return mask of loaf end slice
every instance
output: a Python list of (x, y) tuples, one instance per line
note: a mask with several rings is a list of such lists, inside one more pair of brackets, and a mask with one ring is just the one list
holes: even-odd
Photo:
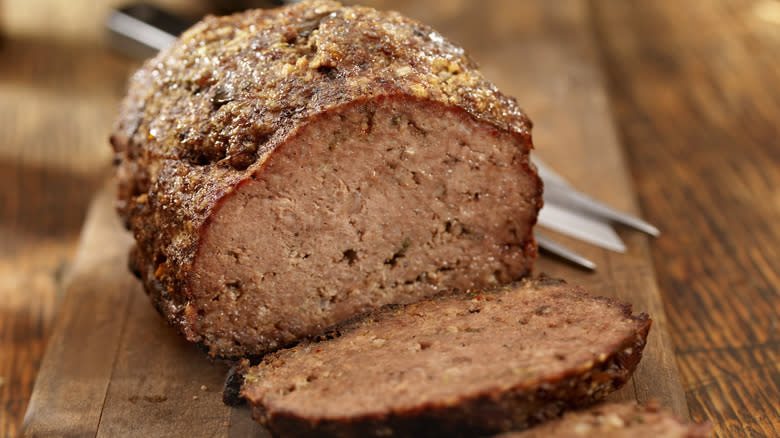
[(584, 437), (619, 438), (705, 438), (711, 436), (711, 426), (707, 424), (685, 422), (666, 410), (660, 408), (656, 401), (653, 401), (643, 408), (635, 403), (606, 403), (582, 411), (568, 412), (560, 419), (551, 421), (526, 431), (501, 434), (495, 438), (561, 438)]
[(279, 436), (469, 436), (521, 429), (559, 415), (565, 409), (587, 406), (625, 384), (638, 364), (651, 322), (646, 314), (632, 315), (629, 305), (589, 295), (558, 280), (525, 281), (487, 292), (449, 292), (415, 304), (385, 307), (336, 328), (316, 340), (271, 354), (245, 374), (242, 394), (251, 406), (255, 418)]

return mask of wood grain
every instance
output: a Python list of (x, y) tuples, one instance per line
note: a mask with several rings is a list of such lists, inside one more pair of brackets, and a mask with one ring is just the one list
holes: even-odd
[(88, 203), (108, 174), (109, 153), (105, 146), (105, 127), (110, 124), (130, 63), (110, 53), (95, 43), (53, 39), (37, 34), (20, 22), (9, 23), (15, 9), (24, 2), (3, 2), (0, 6), (0, 103), (0, 268), (0, 437), (16, 437), (62, 296), (61, 282), (72, 260)]
[[(80, 436), (94, 431), (99, 423), (102, 404), (111, 376), (119, 339), (125, 321), (127, 304), (131, 297), (127, 292), (134, 282), (126, 275), (116, 275), (116, 268), (126, 256), (129, 236), (117, 232), (118, 224), (114, 214), (107, 208), (93, 208), (82, 236), (72, 276), (69, 280), (59, 318), (48, 347), (26, 415), (49, 419), (45, 422), (33, 422), (26, 432), (30, 436)], [(108, 245), (104, 244), (106, 237), (115, 241)]]
[(713, 421), (717, 436), (780, 436), (780, 190), (780, 132), (777, 122), (780, 118), (780, 19), (778, 2), (719, 1), (688, 3), (682, 12), (679, 2), (594, 1), (594, 15), (617, 114), (647, 218), (663, 229), (665, 234), (650, 251), (657, 268), (692, 417)]

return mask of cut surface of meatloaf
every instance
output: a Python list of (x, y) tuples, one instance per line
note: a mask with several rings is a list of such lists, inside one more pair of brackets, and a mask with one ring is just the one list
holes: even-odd
[(267, 355), (260, 364), (246, 371), (242, 393), (252, 408), (254, 417), (278, 437), (335, 436), (344, 437), (377, 436), (472, 436), (524, 428), (560, 414), (566, 408), (586, 406), (626, 383), (639, 361), (651, 323), (646, 314), (632, 315), (629, 305), (587, 295), (580, 289), (556, 280), (525, 281), (485, 292), (448, 292), (414, 304), (387, 306), (343, 324), (318, 339)]
[(711, 436), (711, 426), (706, 424), (689, 423), (681, 420), (668, 411), (661, 409), (654, 400), (644, 408), (634, 403), (606, 403), (581, 411), (567, 413), (560, 419), (551, 421), (526, 431), (501, 434), (494, 438), (565, 438), (588, 437), (611, 438), (705, 438)]
[(160, 312), (190, 340), (205, 345), (214, 356), (233, 357), (262, 354), (314, 334), (335, 323), (387, 303), (409, 303), (447, 288), (475, 288), (514, 281), (530, 272), (537, 250), (532, 231), (541, 203), (541, 182), (529, 160), (531, 123), (512, 99), (503, 95), (479, 73), (475, 64), (457, 47), (426, 26), (398, 14), (322, 1), (310, 1), (271, 10), (254, 10), (226, 17), (207, 17), (142, 67), (132, 78), (111, 140), (116, 153), (119, 212), (137, 241), (130, 262)]

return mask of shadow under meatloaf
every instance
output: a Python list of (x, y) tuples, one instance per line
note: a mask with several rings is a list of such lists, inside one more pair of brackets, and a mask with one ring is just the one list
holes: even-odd
[(529, 239), (538, 207), (534, 202), (540, 188), (536, 176), (530, 172), (524, 145), (515, 136), (478, 121), (460, 109), (402, 96), (356, 102), (316, 118), (267, 157), (262, 169), (223, 200), (205, 228), (190, 277), (190, 287), (199, 316), (195, 329), (212, 349), (222, 352), (258, 352), (278, 348), (304, 336), (319, 333), (327, 326), (383, 304), (412, 302), (446, 288), (472, 288), (511, 282), (531, 269), (533, 244)]
[(267, 355), (262, 362), (244, 373), (243, 395), (252, 407), (254, 417), (279, 437), (351, 437), (374, 436), (412, 437), (435, 436), (458, 437), (477, 436), (523, 428), (558, 416), (563, 410), (586, 406), (606, 396), (627, 382), (641, 358), (651, 322), (646, 314), (632, 315), (631, 306), (605, 298), (588, 296), (582, 289), (557, 280), (547, 279), (523, 282), (487, 291), (446, 292), (414, 304), (388, 306), (338, 326), (318, 339)]

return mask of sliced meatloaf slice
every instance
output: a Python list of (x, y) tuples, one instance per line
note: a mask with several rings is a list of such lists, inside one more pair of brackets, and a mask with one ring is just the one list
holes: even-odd
[(526, 431), (501, 434), (494, 438), (565, 438), (588, 437), (611, 438), (703, 438), (711, 436), (711, 426), (706, 424), (689, 423), (681, 420), (669, 412), (660, 408), (655, 401), (644, 408), (634, 403), (606, 403), (582, 411), (566, 413), (562, 419), (551, 421)]
[(426, 26), (398, 15), (324, 1), (310, 1), (271, 10), (254, 10), (226, 17), (207, 17), (133, 76), (112, 140), (117, 156), (118, 209), (137, 241), (131, 262), (159, 310), (192, 341), (202, 343), (215, 355), (231, 357), (262, 354), (314, 334), (335, 323), (384, 304), (412, 302), (446, 288), (471, 288), (511, 282), (528, 273), (537, 254), (532, 231), (541, 203), (541, 183), (529, 158), (531, 124), (512, 99), (503, 95), (479, 73), (475, 64), (457, 47)]
[(518, 429), (558, 416), (565, 408), (586, 406), (626, 383), (639, 362), (651, 322), (646, 314), (632, 315), (629, 305), (591, 296), (558, 280), (528, 281), (485, 292), (450, 292), (414, 304), (387, 306), (344, 325), (317, 340), (268, 355), (262, 362), (245, 373), (243, 395), (249, 402), (255, 418), (280, 437), (336, 436), (341, 437), (382, 436), (404, 437), (437, 436), (471, 436)]

